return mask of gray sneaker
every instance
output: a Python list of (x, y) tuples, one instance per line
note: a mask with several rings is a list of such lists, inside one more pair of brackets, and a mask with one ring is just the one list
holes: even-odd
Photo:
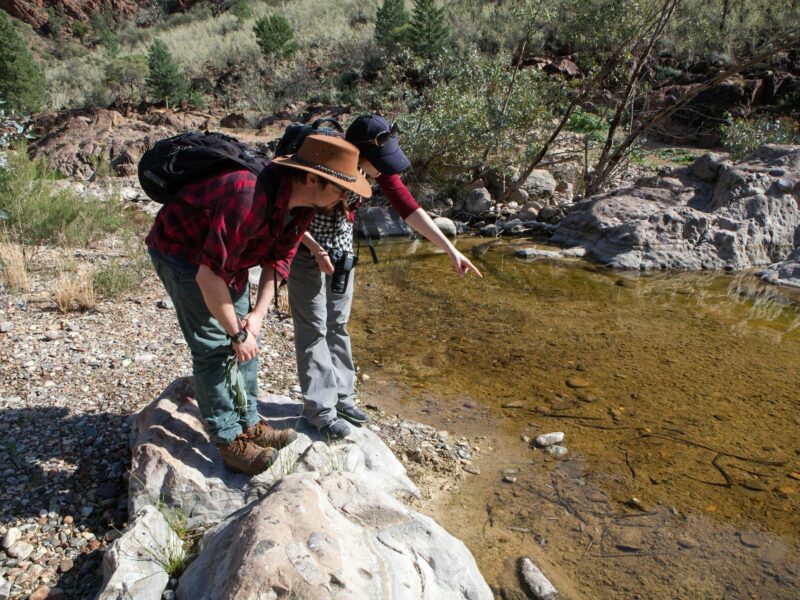
[(344, 421), (334, 418), (332, 421), (318, 428), (318, 430), (323, 437), (330, 441), (342, 439), (346, 437), (350, 434), (350, 428)]
[(369, 422), (370, 418), (368, 414), (354, 405), (350, 405), (346, 406), (337, 406), (337, 416), (342, 418), (354, 424), (359, 425)]

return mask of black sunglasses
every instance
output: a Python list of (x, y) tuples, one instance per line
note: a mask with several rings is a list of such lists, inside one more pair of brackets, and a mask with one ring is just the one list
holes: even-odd
[(383, 147), (389, 142), (391, 138), (396, 138), (400, 132), (399, 127), (396, 122), (391, 125), (389, 129), (378, 133), (374, 138), (354, 143), (356, 146), (369, 144), (379, 147)]

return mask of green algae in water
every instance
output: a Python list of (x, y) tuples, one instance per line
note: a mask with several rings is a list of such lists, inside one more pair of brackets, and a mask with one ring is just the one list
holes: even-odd
[[(548, 559), (566, 574), (575, 597), (627, 598), (636, 593), (652, 598), (793, 597), (798, 583), (799, 483), (790, 476), (800, 471), (800, 334), (797, 298), (760, 283), (750, 274), (669, 273), (643, 274), (612, 271), (575, 260), (519, 260), (512, 255), (519, 242), (490, 246), (475, 262), (486, 278), (459, 279), (449, 271), (449, 260), (425, 244), (392, 244), (380, 246), (381, 264), (359, 267), (352, 329), (358, 365), (372, 377), (361, 396), (379, 403), (392, 402), (402, 413), (460, 434), (491, 436), (494, 451), (482, 457), (481, 473), (437, 510), (437, 518), (468, 543), (489, 581), (501, 582), (512, 561), (524, 550)], [(520, 441), (520, 436), (555, 430), (566, 431), (569, 461), (555, 462)], [(548, 541), (544, 554), (537, 540), (509, 536), (508, 525), (537, 532)], [(521, 469), (518, 484), (502, 486), (498, 472), (509, 465)], [(486, 506), (493, 506), (498, 529), (484, 527)], [(462, 252), (482, 241), (460, 241)], [(502, 409), (508, 402), (521, 403), (522, 409)], [(648, 510), (631, 509), (633, 498)]]

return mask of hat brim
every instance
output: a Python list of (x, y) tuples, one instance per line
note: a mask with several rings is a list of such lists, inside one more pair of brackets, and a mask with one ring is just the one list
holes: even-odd
[(366, 144), (358, 145), (361, 155), (368, 160), (377, 170), (383, 174), (390, 175), (401, 173), (410, 167), (411, 162), (402, 150), (396, 138), (391, 138), (387, 144), (381, 147)]
[(356, 181), (352, 182), (346, 181), (295, 161), (290, 157), (275, 157), (272, 162), (279, 165), (304, 171), (312, 173), (319, 177), (327, 180), (364, 198), (370, 198), (372, 195), (372, 188), (368, 181), (360, 172), (356, 174)]

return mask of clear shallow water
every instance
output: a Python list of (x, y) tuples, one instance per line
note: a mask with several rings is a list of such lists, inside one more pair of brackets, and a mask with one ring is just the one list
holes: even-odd
[[(572, 598), (797, 598), (800, 575), (800, 479), (800, 317), (797, 300), (746, 275), (660, 273), (649, 275), (609, 271), (580, 261), (523, 261), (512, 257), (515, 247), (531, 245), (521, 241), (485, 247), (476, 262), (486, 278), (460, 280), (449, 271), (449, 261), (425, 244), (380, 245), (381, 264), (360, 266), (351, 330), (358, 365), (371, 379), (361, 388), (362, 399), (460, 435), (488, 436), (475, 462), (482, 472), (465, 480), (458, 493), (441, 498), (429, 511), (469, 547), (490, 584), (517, 590), (515, 560), (528, 554)], [(521, 439), (556, 430), (566, 432), (567, 460), (555, 461)], [(503, 483), (503, 469), (516, 469), (517, 482)], [(485, 241), (461, 240), (462, 252)]]

